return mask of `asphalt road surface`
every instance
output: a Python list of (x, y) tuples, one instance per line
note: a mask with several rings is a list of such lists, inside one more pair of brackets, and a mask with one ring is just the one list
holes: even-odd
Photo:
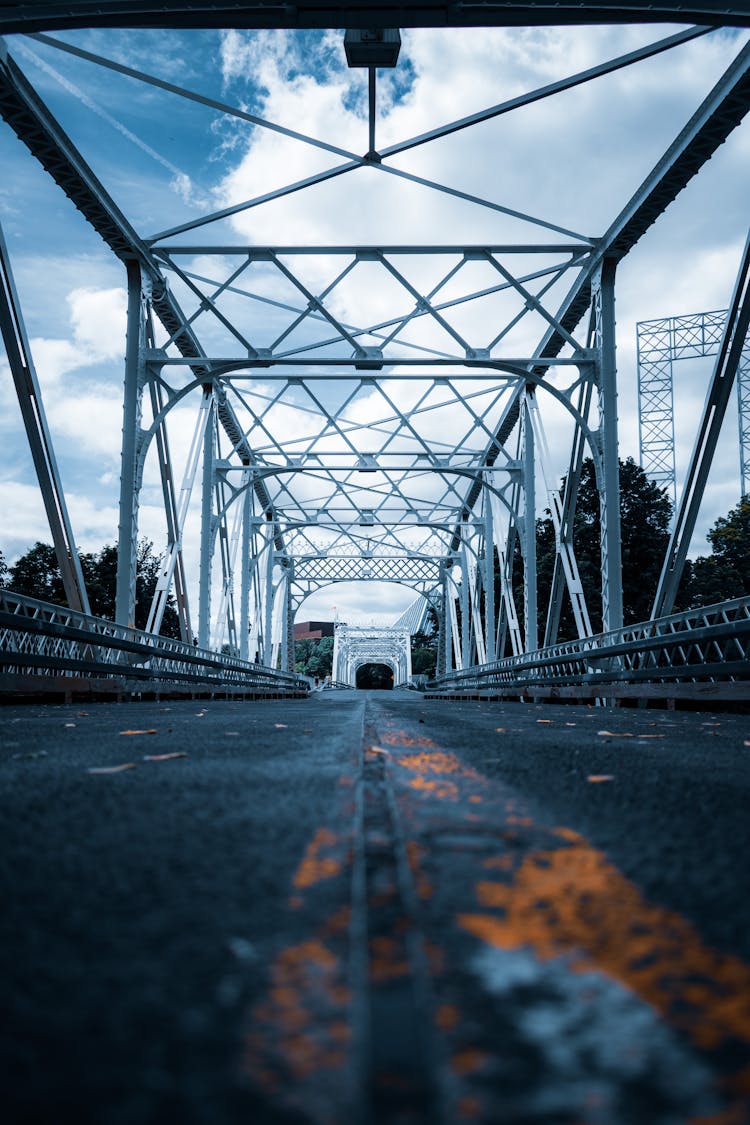
[(471, 1121), (515, 1125), (739, 1125), (750, 1120), (750, 724), (748, 716), (521, 704), (428, 702), (412, 692), (324, 692), (304, 701), (106, 704), (12, 707), (0, 709), (0, 830), (3, 1120), (15, 1123), (242, 1125), (434, 1125)]

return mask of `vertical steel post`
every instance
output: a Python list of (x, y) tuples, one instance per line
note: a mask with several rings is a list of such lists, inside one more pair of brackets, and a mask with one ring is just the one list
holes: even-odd
[(294, 673), (295, 669), (296, 658), (294, 628), (295, 609), (292, 592), (292, 586), (294, 578), (294, 569), (293, 564), (290, 564), (288, 576), (286, 612), (287, 626), (286, 669), (289, 673)]
[(215, 404), (212, 399), (209, 409), (203, 443), (203, 461), (202, 484), (200, 559), (199, 594), (199, 627), (198, 640), (200, 648), (208, 648), (210, 644), (211, 584), (214, 531), (213, 510), (214, 476), (215, 412)]
[(740, 454), (740, 470), (741, 492), (743, 496), (750, 494), (750, 334), (745, 339), (745, 343), (740, 358), (737, 371), (738, 418)]
[(291, 566), (287, 570), (285, 580), (283, 621), (282, 625), (281, 670), (293, 673), (295, 669), (294, 622), (294, 612), (292, 594), (292, 586), (293, 572)]
[(240, 568), (241, 577), (240, 614), (240, 657), (244, 660), (248, 660), (249, 636), (250, 560), (251, 540), (251, 523), (253, 508), (253, 489), (249, 481), (242, 499), (243, 509), (243, 517)]
[(144, 321), (141, 268), (137, 261), (129, 259), (126, 263), (128, 293), (124, 393), (118, 535), (115, 620), (119, 624), (133, 627), (135, 623), (138, 522), (140, 482), (137, 463), (144, 381), (141, 350), (143, 341)]
[(446, 573), (443, 578), (443, 609), (444, 631), (444, 671), (447, 673), (451, 671), (453, 667), (453, 649), (452, 626), (452, 616), (450, 602), (452, 596), (452, 583)]
[(621, 628), (623, 623), (623, 604), (620, 511), (617, 384), (616, 379), (615, 284), (616, 263), (614, 259), (605, 258), (592, 284), (595, 319), (595, 340), (598, 353), (597, 372), (597, 383), (599, 406), (599, 456), (595, 459), (600, 502), (602, 589), (602, 630), (606, 632)]
[(436, 665), (436, 677), (445, 673), (445, 619), (446, 615), (445, 594), (445, 580), (442, 565), (441, 567), (441, 592), (438, 598), (436, 609), (438, 625)]
[(466, 669), (471, 666), (471, 613), (469, 587), (469, 573), (466, 542), (468, 531), (465, 521), (461, 526), (461, 552), (460, 556), (461, 578), (461, 584), (459, 593), (461, 616), (461, 646), (462, 668)]
[(273, 617), (274, 595), (273, 581), (274, 555), (274, 542), (271, 524), (266, 522), (266, 561), (264, 585), (263, 656), (263, 664), (267, 667), (271, 667), (273, 650)]
[(536, 499), (535, 480), (536, 464), (534, 434), (527, 403), (524, 397), (523, 424), (524, 522), (523, 539), (524, 569), (524, 621), (525, 651), (532, 652), (538, 650), (537, 548), (536, 537)]
[(486, 658), (488, 662), (494, 661), (497, 655), (496, 648), (495, 577), (495, 564), (494, 529), (492, 513), (491, 494), (485, 488), (484, 497), (484, 560), (485, 624)]

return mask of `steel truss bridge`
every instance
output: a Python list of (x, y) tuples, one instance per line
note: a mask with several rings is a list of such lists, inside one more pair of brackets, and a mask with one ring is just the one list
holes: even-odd
[(411, 645), (409, 631), (403, 629), (337, 625), (334, 633), (333, 680), (339, 684), (355, 687), (357, 670), (364, 665), (372, 663), (383, 663), (393, 670), (394, 686), (409, 684), (411, 677)]
[[(426, 597), (440, 619), (438, 675), (444, 690), (535, 675), (590, 683), (606, 668), (607, 696), (618, 682), (728, 682), (742, 696), (748, 680), (746, 607), (679, 618), (680, 642), (656, 658), (651, 640), (674, 628), (673, 603), (750, 322), (750, 242), (746, 243), (716, 346), (714, 370), (650, 623), (624, 631), (619, 510), (615, 297), (618, 266), (738, 125), (750, 106), (750, 46), (725, 37), (726, 69), (607, 227), (593, 235), (572, 229), (560, 215), (538, 216), (412, 170), (397, 158), (615, 73), (686, 45), (720, 27), (750, 27), (746, 3), (624, 2), (350, 3), (253, 3), (83, 2), (0, 5), (0, 115), (124, 266), (128, 300), (119, 514), (116, 624), (107, 631), (109, 651), (128, 652), (145, 676), (144, 646), (154, 647), (155, 679), (186, 676), (194, 659), (203, 682), (218, 674), (222, 649), (232, 677), (265, 673), (293, 692), (293, 618), (305, 597), (334, 582), (388, 579)], [(677, 22), (688, 27), (472, 114), (384, 146), (377, 143), (378, 69), (369, 66), (368, 111), (358, 149), (340, 142), (334, 125), (324, 139), (176, 83), (154, 63), (147, 72), (49, 32), (89, 27), (382, 28)], [(209, 208), (157, 231), (141, 231), (115, 201), (124, 195), (108, 160), (90, 161), (29, 77), (23, 61), (29, 50), (74, 62), (81, 84), (94, 69), (149, 93), (153, 114), (179, 104), (268, 133), (320, 154), (320, 170), (225, 206)], [(53, 672), (106, 675), (101, 623), (93, 622), (7, 247), (3, 239), (0, 317), (5, 345), (71, 609), (65, 620), (23, 599), (5, 599), (2, 612), (5, 678)], [(267, 244), (240, 235), (231, 222), (345, 178), (355, 207), (362, 170), (389, 188), (414, 188), (470, 207), (487, 220), (507, 222), (507, 239), (423, 243)], [(573, 546), (572, 529), (583, 458), (594, 460), (600, 503), (603, 636), (594, 638)], [(165, 530), (164, 563), (145, 633), (133, 635), (137, 546), (143, 481), (154, 466), (160, 478)], [(558, 547), (544, 637), (539, 638), (535, 518), (548, 505)], [(549, 448), (549, 407), (566, 417), (570, 438), (565, 491), (559, 492)], [(175, 595), (183, 641), (172, 664), (158, 636), (170, 592)], [(561, 649), (555, 641), (565, 598), (572, 606), (579, 640)], [(511, 565), (517, 541), (523, 558), (523, 606), (515, 603)], [(199, 521), (199, 560), (190, 559), (185, 546), (190, 520)], [(193, 410), (192, 436), (180, 446), (172, 423)], [(694, 647), (708, 627), (712, 656)], [(189, 603), (196, 570), (197, 608)]]

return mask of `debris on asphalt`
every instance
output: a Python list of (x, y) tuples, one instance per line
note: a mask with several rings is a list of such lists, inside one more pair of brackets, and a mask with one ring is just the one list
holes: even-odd
[(136, 768), (136, 763), (131, 762), (114, 766), (104, 767), (89, 767), (86, 772), (90, 774), (105, 774), (118, 773), (127, 770)]

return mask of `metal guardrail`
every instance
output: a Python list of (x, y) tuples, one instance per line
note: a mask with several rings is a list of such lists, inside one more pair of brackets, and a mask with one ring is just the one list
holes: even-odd
[(664, 617), (586, 639), (558, 644), (533, 652), (446, 674), (425, 685), (429, 696), (486, 692), (505, 696), (532, 695), (544, 698), (668, 695), (678, 697), (750, 699), (750, 598), (741, 598)]
[(273, 670), (226, 654), (216, 653), (88, 615), (0, 588), (0, 691), (18, 693), (63, 691), (78, 694), (85, 691), (107, 694), (134, 694), (154, 691), (268, 696), (307, 696), (309, 687), (301, 677)]

